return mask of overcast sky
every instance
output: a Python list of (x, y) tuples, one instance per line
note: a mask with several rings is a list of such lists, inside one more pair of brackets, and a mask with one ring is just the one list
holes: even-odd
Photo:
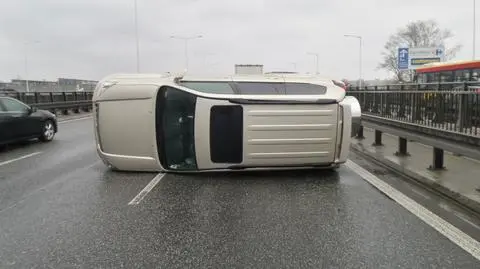
[[(370, 79), (387, 77), (387, 73), (375, 69), (381, 58), (381, 50), (389, 35), (412, 20), (436, 19), (442, 27), (451, 29), (455, 35), (454, 42), (463, 44), (463, 48), (457, 55), (457, 59), (471, 59), (472, 51), (473, 9), (471, 0), (448, 1), (444, 0), (295, 0), (137, 0), (140, 47), (140, 72), (182, 71), (185, 64), (183, 41), (168, 38), (172, 35), (203, 35), (203, 39), (196, 39), (189, 42), (189, 72), (197, 74), (210, 73), (232, 73), (234, 64), (264, 64), (266, 71), (279, 70), (293, 70), (295, 64), (298, 72), (315, 72), (314, 58), (306, 52), (319, 52), (319, 73), (330, 77), (356, 79), (358, 75), (358, 40), (345, 38), (343, 34), (357, 34), (363, 36), (363, 56), (364, 78)], [(28, 54), (28, 79), (55, 79), (59, 77), (71, 77), (87, 79), (99, 79), (111, 73), (136, 72), (134, 12), (134, 0), (0, 0), (0, 80), (8, 80), (17, 76), (25, 78), (25, 55)], [(25, 47), (24, 42), (40, 41)], [(477, 56), (480, 51), (480, 42), (477, 48)]]

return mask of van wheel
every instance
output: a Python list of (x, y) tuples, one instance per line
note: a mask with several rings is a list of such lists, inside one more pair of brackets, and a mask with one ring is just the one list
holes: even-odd
[(54, 123), (50, 120), (46, 120), (43, 124), (42, 133), (40, 137), (38, 138), (43, 142), (47, 142), (52, 141), (55, 135), (55, 130)]

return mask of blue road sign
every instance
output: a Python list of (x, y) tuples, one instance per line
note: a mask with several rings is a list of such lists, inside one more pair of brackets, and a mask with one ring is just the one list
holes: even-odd
[(399, 48), (398, 51), (398, 69), (402, 70), (407, 69), (408, 69), (409, 63), (409, 49), (407, 48)]

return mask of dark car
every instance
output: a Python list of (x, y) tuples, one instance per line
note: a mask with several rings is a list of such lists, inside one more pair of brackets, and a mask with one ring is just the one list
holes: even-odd
[(49, 142), (53, 139), (58, 130), (56, 115), (48, 111), (42, 110), (29, 106), (18, 100), (13, 98), (0, 96), (0, 145), (3, 145), (15, 142), (37, 138), (44, 142)]

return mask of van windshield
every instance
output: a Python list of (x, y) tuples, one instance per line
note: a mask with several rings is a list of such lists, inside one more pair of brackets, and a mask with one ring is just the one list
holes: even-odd
[(196, 97), (186, 92), (180, 91), (169, 87), (165, 87), (163, 92), (160, 90), (157, 102), (157, 136), (159, 156), (164, 168), (174, 170), (196, 170), (197, 168), (195, 153), (194, 128)]

